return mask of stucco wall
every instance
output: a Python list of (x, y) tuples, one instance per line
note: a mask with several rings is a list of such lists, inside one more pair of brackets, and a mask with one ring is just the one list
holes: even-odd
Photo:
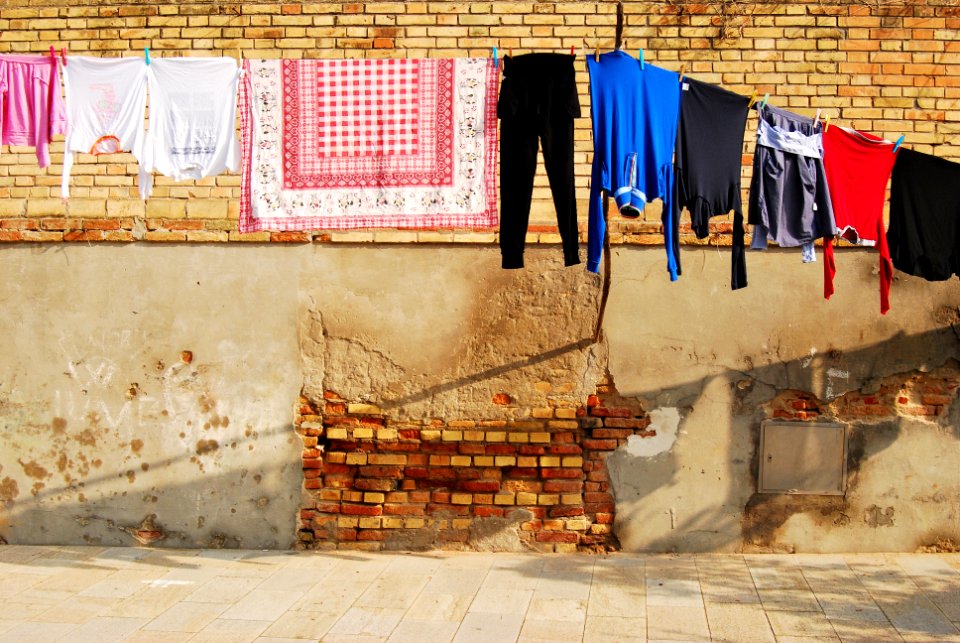
[(0, 534), (11, 543), (133, 544), (138, 536), (147, 542), (164, 534), (164, 546), (288, 547), (294, 542), (295, 513), (300, 497), (299, 442), (291, 425), (300, 382), (296, 324), (297, 260), (277, 247), (226, 254), (215, 248), (62, 247), (5, 247), (0, 254), (0, 332), (5, 339), (0, 375)]
[[(50, 251), (38, 246), (9, 247), (0, 253), (2, 334), (9, 339), (0, 368), (0, 487), (3, 493), (0, 533), (8, 542), (128, 543), (164, 536), (155, 544), (289, 547), (297, 537), (297, 512), (315, 501), (302, 494), (301, 438), (293, 429), (301, 405), (331, 389), (389, 423), (469, 421), (519, 431), (543, 409), (583, 409), (599, 387), (642, 409), (650, 424), (606, 457), (616, 516), (614, 535), (627, 550), (904, 550), (960, 538), (960, 459), (956, 397), (960, 287), (901, 277), (894, 282), (891, 313), (879, 317), (872, 252), (844, 252), (834, 300), (820, 299), (820, 267), (801, 264), (795, 252), (750, 253), (751, 287), (733, 294), (725, 286), (729, 256), (714, 249), (684, 250), (685, 276), (673, 285), (663, 277), (661, 250), (621, 249), (612, 255), (613, 284), (600, 343), (592, 343), (600, 280), (578, 268), (562, 268), (559, 251), (535, 250), (524, 272), (501, 272), (496, 251), (483, 247), (404, 248), (100, 246)], [(836, 419), (852, 426), (848, 494), (840, 498), (755, 495), (758, 424), (797, 391), (816, 401), (805, 419)], [(445, 543), (437, 528), (408, 532), (407, 546), (554, 547), (553, 541), (524, 540), (519, 518), (491, 523), (463, 542)], [(901, 391), (883, 412), (859, 415), (850, 396), (875, 394), (885, 387)], [(589, 437), (591, 418), (580, 415), (580, 430)], [(938, 386), (942, 394), (928, 400), (925, 387)]]

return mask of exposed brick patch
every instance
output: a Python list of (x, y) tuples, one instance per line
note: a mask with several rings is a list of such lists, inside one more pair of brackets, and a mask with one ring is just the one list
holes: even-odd
[(304, 444), (302, 461), (307, 502), (300, 512), (299, 539), (303, 547), (382, 549), (402, 530), (419, 530), (432, 533), (428, 547), (469, 547), (471, 528), (477, 520), (510, 518), (519, 509), (528, 517), (518, 527), (520, 541), (539, 551), (567, 551), (572, 549), (611, 550), (619, 548), (612, 531), (615, 504), (604, 460), (632, 435), (653, 436), (645, 410), (636, 402), (621, 397), (606, 383), (580, 407), (531, 409), (532, 418), (520, 421), (392, 420), (376, 406), (347, 401), (332, 391), (325, 391), (322, 401), (301, 400), (296, 428)]
[(960, 386), (960, 371), (952, 365), (931, 373), (900, 374), (883, 379), (875, 389), (851, 391), (831, 401), (820, 401), (811, 393), (795, 390), (782, 391), (767, 406), (766, 414), (769, 418), (796, 421), (812, 421), (823, 419), (854, 423), (893, 419), (899, 416), (926, 418), (933, 420), (944, 416), (957, 397)]

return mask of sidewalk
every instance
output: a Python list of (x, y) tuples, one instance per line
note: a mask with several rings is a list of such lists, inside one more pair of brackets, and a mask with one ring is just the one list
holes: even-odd
[(612, 555), (608, 556), (469, 553), (266, 552), (242, 550), (182, 550), (82, 547), (1, 546), (0, 555), (0, 641), (96, 641), (418, 641), (758, 641), (806, 643), (825, 641), (960, 641), (960, 554), (886, 555)]

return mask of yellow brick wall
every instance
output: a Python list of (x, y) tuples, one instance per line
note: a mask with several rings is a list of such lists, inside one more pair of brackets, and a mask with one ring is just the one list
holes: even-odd
[[(905, 133), (907, 147), (960, 161), (960, 8), (955, 0), (904, 1), (850, 0), (832, 2), (625, 1), (625, 41), (630, 52), (644, 47), (648, 61), (676, 70), (685, 62), (688, 74), (745, 94), (769, 92), (771, 103), (811, 115), (819, 108), (839, 123), (895, 138)], [(507, 52), (566, 51), (573, 45), (582, 57), (585, 37), (592, 46), (598, 37), (605, 49), (613, 45), (616, 6), (615, 2), (512, 2), (307, 2), (303, 3), (223, 2), (137, 3), (50, 0), (42, 5), (24, 0), (0, 2), (0, 52), (47, 52), (50, 45), (67, 47), (70, 53), (97, 56), (141, 56), (146, 45), (154, 55), (221, 55), (255, 57), (406, 57), (487, 56), (494, 45)], [(277, 241), (464, 242), (493, 243), (496, 233), (387, 231), (311, 234), (298, 233), (241, 235), (237, 232), (239, 175), (225, 175), (201, 181), (179, 183), (157, 176), (155, 196), (144, 204), (136, 198), (136, 164), (129, 154), (97, 158), (81, 155), (73, 170), (71, 201), (64, 203), (58, 198), (63, 139), (56, 139), (52, 167), (40, 171), (31, 148), (0, 148), (0, 241), (114, 240), (183, 241)], [(587, 75), (582, 58), (577, 62), (580, 96), (585, 116), (577, 122), (576, 175), (582, 230), (585, 226), (591, 148)], [(530, 241), (558, 242), (546, 180), (541, 168), (537, 178)], [(642, 221), (621, 222), (614, 217), (612, 242), (659, 243), (659, 208), (651, 205)], [(744, 152), (744, 189), (749, 181), (755, 117), (750, 117)]]

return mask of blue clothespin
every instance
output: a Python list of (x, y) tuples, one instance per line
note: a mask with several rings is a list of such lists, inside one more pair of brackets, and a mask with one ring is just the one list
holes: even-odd
[(769, 93), (765, 93), (763, 99), (760, 104), (760, 109), (764, 108), (767, 104), (769, 97)]
[(640, 66), (641, 70), (645, 69), (644, 49), (640, 49), (639, 52), (639, 58)]
[(149, 47), (145, 47), (144, 49), (145, 55), (145, 64), (149, 66), (151, 64)]
[(893, 153), (896, 153), (901, 145), (904, 141), (905, 139), (905, 135), (901, 135), (896, 142), (894, 147), (893, 149)]
[(498, 54), (498, 50), (496, 46), (495, 45), (492, 49), (492, 53), (495, 69), (499, 66)]

